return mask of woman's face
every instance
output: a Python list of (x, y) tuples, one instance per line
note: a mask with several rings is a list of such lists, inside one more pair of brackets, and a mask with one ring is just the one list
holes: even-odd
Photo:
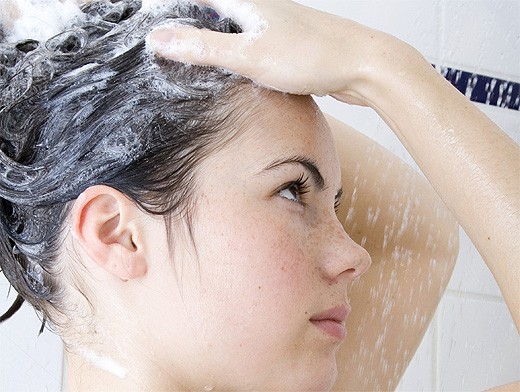
[(172, 364), (168, 372), (186, 384), (195, 383), (195, 388), (213, 387), (217, 389), (257, 389), (313, 390), (331, 388), (336, 373), (335, 354), (344, 337), (343, 321), (348, 311), (347, 284), (366, 270), (371, 262), (368, 254), (351, 240), (336, 217), (334, 208), (341, 188), (339, 165), (331, 133), (323, 117), (310, 98), (272, 94), (261, 109), (235, 139), (204, 162), (199, 172), (192, 226), (193, 243), (185, 229), (174, 225), (172, 232), (172, 249), (169, 272), (163, 272), (162, 281), (154, 287), (156, 298), (150, 308), (156, 347), (152, 350), (158, 363)]

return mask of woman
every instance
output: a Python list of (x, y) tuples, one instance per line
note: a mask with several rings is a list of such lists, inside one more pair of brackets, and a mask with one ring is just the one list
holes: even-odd
[[(518, 256), (520, 248), (519, 193), (520, 162), (518, 146), (463, 97), (452, 89), (413, 48), (390, 36), (341, 19), (287, 2), (266, 3), (261, 1), (241, 2), (219, 2), (206, 1), (220, 10), (229, 12), (232, 5), (252, 8), (261, 22), (254, 25), (244, 35), (228, 36), (182, 28), (163, 29), (153, 35), (153, 44), (158, 53), (168, 58), (192, 63), (222, 66), (277, 90), (300, 94), (331, 95), (343, 102), (370, 106), (387, 122), (414, 158), (439, 194), (468, 234), (483, 257), (498, 283), (518, 329), (520, 324), (520, 269)], [(197, 51), (192, 50), (183, 43), (186, 37), (197, 42)], [(237, 22), (244, 24), (244, 18), (237, 17)], [(505, 388), (519, 388), (517, 384)]]
[[(70, 389), (220, 390), (241, 389), (330, 390), (339, 368), (338, 388), (392, 387), (412, 355), (447, 280), (455, 254), (454, 224), (423, 183), (414, 180), (409, 188), (388, 180), (392, 175), (411, 176), (403, 166), (383, 172), (375, 164), (368, 166), (361, 152), (370, 142), (329, 119), (337, 134), (342, 163), (338, 162), (329, 126), (309, 98), (276, 93), (250, 84), (247, 80), (218, 69), (194, 67), (152, 59), (141, 43), (146, 32), (169, 19), (227, 33), (246, 29), (245, 34), (218, 36), (215, 46), (199, 31), (176, 29), (175, 45), (165, 44), (170, 57), (196, 44), (196, 58), (186, 51), (182, 60), (207, 62), (206, 53), (231, 59), (229, 64), (218, 64), (252, 76), (262, 74), (258, 82), (295, 93), (332, 93), (345, 99), (337, 86), (343, 74), (324, 68), (326, 51), (304, 63), (326, 70), (331, 79), (313, 87), (305, 67), (295, 74), (289, 65), (298, 60), (298, 48), (288, 55), (271, 50), (273, 64), (283, 64), (279, 74), (301, 75), (306, 91), (291, 91), (278, 83), (255, 57), (262, 46), (276, 49), (268, 36), (291, 38), (292, 27), (278, 21), (297, 15), (298, 23), (325, 23), (332, 28), (346, 28), (351, 24), (280, 1), (265, 8), (233, 3), (257, 14), (253, 19), (219, 20), (211, 10), (189, 6), (139, 11), (139, 4), (95, 2), (83, 9), (88, 15), (76, 29), (47, 41), (44, 48), (32, 41), (18, 42), (11, 58), (13, 65), (2, 100), (2, 267), (20, 294), (47, 314), (67, 345)], [(367, 270), (370, 260), (366, 252), (346, 235), (334, 213), (334, 205), (346, 199), (339, 214), (350, 233), (370, 251), (375, 266), (351, 290), (354, 311), (349, 318), (349, 334), (336, 362), (335, 353), (345, 337), (344, 323), (350, 309), (344, 294), (348, 285)], [(374, 219), (356, 216), (356, 210), (371, 210), (369, 200), (377, 195), (392, 203)], [(252, 47), (248, 62), (237, 61), (231, 48), (223, 52), (213, 48), (226, 47), (223, 37), (242, 52)], [(371, 33), (356, 25), (352, 38), (365, 45)], [(353, 90), (346, 95), (349, 102), (368, 103), (368, 98)], [(403, 298), (415, 292), (414, 302), (392, 304), (392, 297)], [(382, 333), (406, 335), (402, 340), (379, 338)], [(421, 303), (416, 324), (406, 319), (417, 307)], [(380, 292), (375, 283), (382, 273), (386, 287)], [(384, 151), (376, 150), (383, 163), (392, 160)], [(417, 295), (417, 289), (423, 282), (432, 284)], [(404, 208), (411, 194), (418, 203)], [(317, 49), (324, 46), (319, 37), (314, 37)], [(191, 34), (184, 42), (177, 39), (184, 33)], [(386, 361), (372, 360), (375, 352)], [(398, 47), (413, 59), (410, 49)], [(356, 182), (356, 175), (370, 183)], [(30, 89), (22, 82), (32, 79)], [(363, 163), (357, 174), (353, 168)]]

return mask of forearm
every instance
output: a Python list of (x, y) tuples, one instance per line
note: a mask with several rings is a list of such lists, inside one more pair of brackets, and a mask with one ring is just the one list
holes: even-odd
[(516, 392), (520, 391), (520, 381), (519, 381), (504, 385), (488, 390), (488, 392)]
[[(519, 242), (519, 193), (520, 159), (518, 146), (472, 104), (449, 85), (415, 49), (393, 37), (358, 24), (286, 1), (247, 0), (252, 9), (251, 20), (243, 20), (246, 31), (241, 34), (222, 34), (183, 27), (162, 28), (149, 36), (149, 46), (166, 58), (199, 64), (225, 67), (268, 87), (293, 94), (331, 95), (345, 102), (372, 106), (395, 132), (423, 170), (431, 183), (462, 225), (486, 261), (501, 288), (516, 323), (520, 327), (520, 290), (517, 284), (520, 279)], [(217, 8), (231, 5), (231, 0), (205, 0)]]
[[(437, 73), (415, 50), (400, 42), (396, 41), (380, 51), (378, 60), (362, 70), (357, 92), (347, 93), (362, 100), (375, 109), (393, 130), (416, 161), (441, 197), (452, 211), (472, 240), (493, 273), (503, 293), (516, 324), (520, 327), (520, 282), (519, 209), (520, 148), (490, 120)], [(337, 94), (336, 98), (350, 100)]]

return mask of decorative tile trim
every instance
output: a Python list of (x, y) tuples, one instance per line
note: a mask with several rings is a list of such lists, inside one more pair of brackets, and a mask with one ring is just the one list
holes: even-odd
[(500, 79), (438, 65), (434, 65), (437, 71), (442, 75), (455, 87), (472, 101), (494, 106), (515, 110), (519, 110), (520, 102), (520, 83)]

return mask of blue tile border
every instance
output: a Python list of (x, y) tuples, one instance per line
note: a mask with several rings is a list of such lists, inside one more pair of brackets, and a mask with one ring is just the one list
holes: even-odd
[(444, 66), (434, 65), (437, 71), (462, 93), (468, 97), (471, 101), (519, 111), (520, 101), (520, 83), (500, 79), (456, 69)]

